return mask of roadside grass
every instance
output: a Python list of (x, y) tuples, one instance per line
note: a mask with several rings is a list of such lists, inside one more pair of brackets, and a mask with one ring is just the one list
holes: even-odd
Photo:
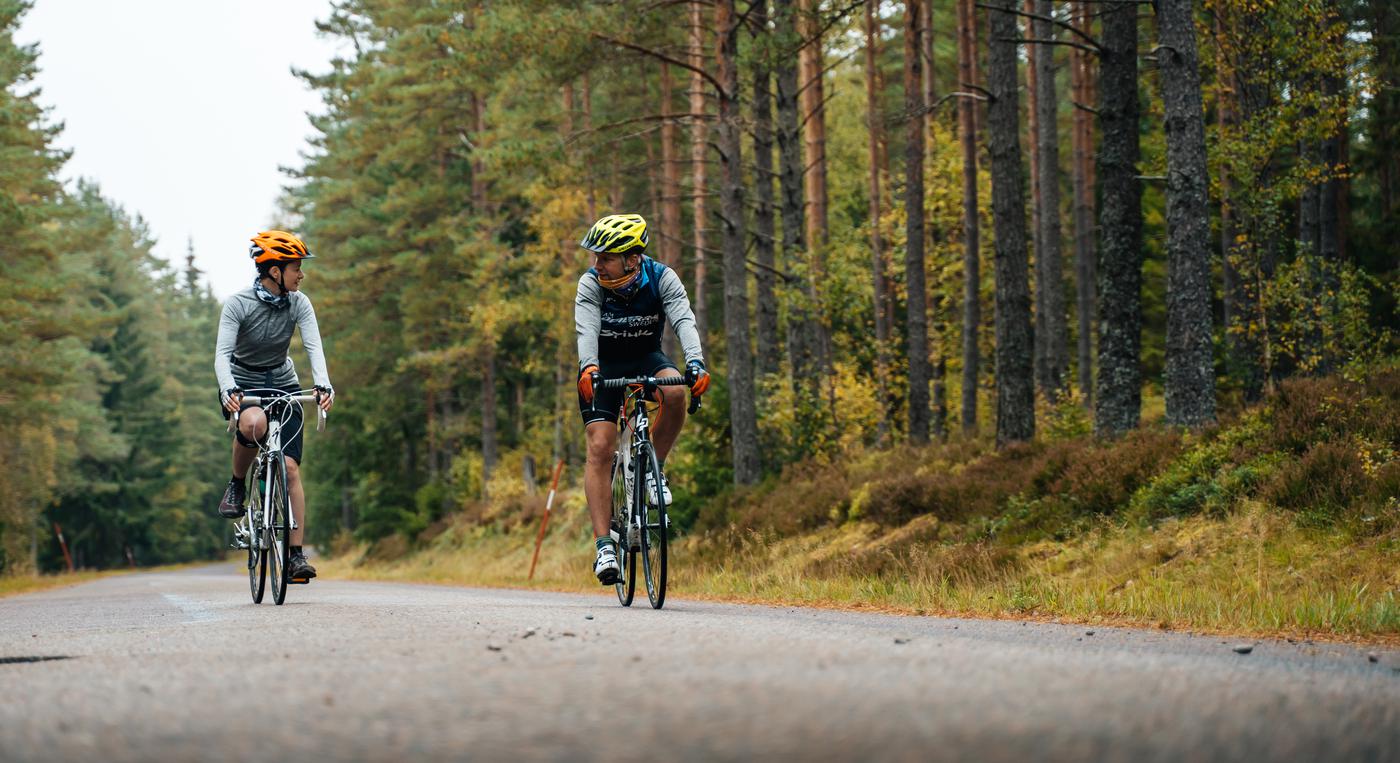
[[(1363, 379), (1302, 379), (1288, 382), (1265, 404), (1227, 414), (1219, 427), (1189, 434), (1152, 423), (1117, 441), (1099, 441), (1086, 433), (1081, 408), (1056, 408), (1041, 440), (999, 451), (972, 440), (854, 454), (847, 459), (799, 463), (756, 487), (733, 491), (704, 506), (687, 533), (672, 544), (671, 589), (677, 596), (915, 613), (1067, 620), (1246, 635), (1400, 642), (1400, 370), (1381, 367)], [(462, 514), (411, 539), (395, 536), (366, 546), (343, 541), (321, 569), (331, 576), (599, 592), (591, 574), (592, 540), (580, 491), (562, 491), (534, 581), (526, 581), (540, 510), (526, 504)]]
[(186, 563), (149, 567), (127, 568), (107, 570), (78, 570), (71, 573), (33, 574), (0, 576), (0, 598), (27, 593), (81, 584), (104, 578), (120, 575), (168, 571), (191, 568), (216, 563), (221, 560), (202, 560)]
[(0, 576), (0, 598), (26, 593), (79, 584), (121, 573), (126, 571), (78, 571), (71, 573), (45, 574), (33, 574)]

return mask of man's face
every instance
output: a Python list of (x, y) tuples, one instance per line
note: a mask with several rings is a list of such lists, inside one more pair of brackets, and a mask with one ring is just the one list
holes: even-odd
[(623, 277), (629, 270), (633, 270), (637, 267), (639, 260), (639, 255), (624, 256), (614, 253), (594, 253), (594, 268), (602, 278), (611, 280)]
[(280, 266), (275, 266), (268, 271), (275, 283), (280, 269), (282, 276), (282, 281), (288, 292), (294, 292), (299, 290), (299, 286), (305, 275), (302, 270), (300, 261), (292, 261)]

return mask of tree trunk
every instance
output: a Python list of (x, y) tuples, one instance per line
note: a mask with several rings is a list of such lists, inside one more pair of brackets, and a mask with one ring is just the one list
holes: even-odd
[[(976, 101), (962, 96), (958, 101), (959, 132), (963, 162), (963, 209), (964, 285), (962, 323), (962, 379), (961, 420), (964, 434), (975, 434), (977, 427), (978, 388), (980, 357), (979, 334), (981, 321), (980, 298), (980, 254), (978, 196), (978, 163), (976, 139), (977, 128)], [(974, 19), (973, 0), (958, 0), (958, 64), (960, 91), (975, 83), (976, 38), (973, 27)]]
[(735, 483), (742, 485), (757, 483), (760, 473), (752, 360), (750, 348), (744, 225), (745, 217), (737, 61), (738, 19), (734, 11), (734, 0), (718, 0), (715, 4), (715, 28), (718, 39), (717, 78), (720, 84), (718, 138), (722, 175), (722, 210), (724, 291), (724, 313), (732, 453)]
[[(1250, 326), (1257, 307), (1256, 297), (1239, 265), (1257, 241), (1241, 246), (1238, 242), (1239, 235), (1247, 225), (1242, 226), (1233, 202), (1234, 189), (1227, 163), (1222, 162), (1220, 179), (1221, 197), (1220, 219), (1223, 323), (1225, 327), (1227, 375), (1240, 383), (1245, 401), (1252, 403), (1261, 399), (1263, 388), (1263, 371), (1260, 365), (1261, 349)], [(1238, 128), (1240, 117), (1239, 104), (1244, 103), (1240, 80), (1228, 57), (1217, 47), (1217, 74), (1219, 101), (1217, 105), (1217, 122), (1221, 135), (1232, 135)], [(1216, 17), (1217, 35), (1224, 39), (1228, 27), (1233, 27), (1235, 21), (1222, 11)]]
[[(698, 116), (705, 113), (705, 78), (694, 71), (690, 79), (689, 104), (692, 122), (691, 130), (692, 199), (693, 203), (694, 285), (692, 300), (696, 317), (696, 326), (703, 344), (706, 339), (708, 328), (708, 296), (705, 288), (706, 232), (708, 221), (706, 210), (707, 185), (706, 180), (706, 158), (709, 128), (706, 120)], [(689, 63), (693, 68), (703, 70), (705, 66), (702, 3), (693, 1), (690, 6), (689, 49)]]
[(1203, 106), (1191, 0), (1159, 0), (1157, 7), (1161, 53), (1159, 60), (1168, 159), (1167, 206), (1167, 248), (1168, 256), (1167, 327), (1165, 380), (1166, 419), (1169, 424), (1198, 427), (1216, 420), (1215, 378), (1212, 354), (1212, 332), (1208, 195), (1209, 178), (1206, 157)]
[[(889, 315), (889, 294), (886, 284), (887, 265), (880, 231), (881, 207), (881, 152), (883, 121), (879, 98), (878, 47), (879, 29), (877, 25), (874, 3), (866, 3), (865, 10), (865, 77), (867, 93), (867, 124), (869, 143), (869, 213), (872, 260), (873, 309), (876, 345), (876, 364), (877, 404), (883, 412), (889, 406), (890, 325), (887, 319)], [(877, 438), (881, 447), (889, 443), (888, 417), (882, 414), (877, 421)]]
[[(590, 134), (592, 129), (591, 82), (589, 74), (585, 72), (581, 79), (581, 91), (580, 95), (582, 103), (581, 113), (582, 129), (585, 134)], [(588, 173), (586, 200), (588, 221), (590, 225), (598, 219), (596, 192), (594, 184), (594, 177), (593, 173)]]
[(1140, 154), (1139, 133), (1137, 6), (1130, 4), (1101, 6), (1103, 52), (1100, 58), (1098, 113), (1101, 141), (1096, 169), (1100, 185), (1098, 295), (1098, 376), (1096, 384), (1095, 433), (1114, 437), (1137, 427), (1140, 418), (1142, 373), (1140, 363), (1141, 332), (1142, 236), (1141, 184), (1136, 176)]
[[(797, 52), (801, 45), (794, 0), (774, 0), (774, 34), (778, 51), (775, 71), (777, 126), (776, 135), (779, 153), (780, 214), (782, 227), (782, 260), (785, 268), (802, 259), (805, 253), (803, 147), (800, 114), (800, 81)], [(815, 377), (813, 344), (808, 341), (809, 323), (799, 297), (794, 302), (787, 321), (787, 344), (795, 390), (800, 390)]]
[[(757, 348), (757, 373), (766, 376), (779, 371), (778, 315), (777, 311), (775, 242), (772, 101), (769, 68), (765, 59), (755, 67), (753, 96), (755, 167), (754, 251), (758, 265), (755, 271), (756, 288)], [(753, 17), (755, 23), (766, 29), (768, 0), (757, 0), (754, 6)]]
[(923, 90), (919, 20), (921, 0), (907, 0), (905, 21), (904, 80), (905, 112), (907, 116), (906, 145), (906, 282), (907, 296), (906, 326), (908, 353), (908, 435), (911, 442), (920, 444), (928, 442), (930, 423), (929, 385), (932, 373), (929, 360), (927, 326), (927, 295), (924, 247), (924, 120), (918, 116), (922, 104)]
[(807, 243), (815, 249), (826, 244), (829, 233), (827, 203), (827, 177), (825, 135), (824, 54), (816, 0), (798, 0), (800, 10), (799, 29), (806, 44), (801, 48), (800, 63), (803, 73), (800, 93), (804, 123), (807, 212)]
[[(658, 242), (660, 260), (682, 277), (681, 262), (681, 205), (679, 175), (679, 160), (676, 149), (677, 125), (673, 110), (674, 90), (669, 63), (661, 62), (661, 112), (662, 118), (660, 130), (662, 171), (660, 190), (660, 209), (659, 230), (653, 228), (652, 239)], [(679, 360), (680, 350), (679, 340), (668, 322), (663, 332), (664, 350), (669, 358)]]
[(993, 193), (996, 286), (995, 293), (997, 416), (996, 441), (998, 447), (1033, 438), (1035, 428), (1032, 354), (1034, 342), (1031, 318), (1022, 166), (1018, 132), (1017, 52), (1015, 43), (1017, 24), (1011, 11), (1016, 8), (1015, 0), (996, 0), (989, 14), (988, 88), (990, 95), (988, 123)]
[(482, 497), (486, 499), (490, 498), (489, 485), (498, 457), (496, 398), (496, 352), (494, 347), (488, 345), (485, 349), (482, 370), (481, 415)]
[[(1092, 157), (1094, 153), (1092, 123), (1089, 112), (1077, 106), (1073, 108), (1072, 145), (1072, 179), (1074, 202), (1075, 250), (1078, 386), (1086, 406), (1093, 406), (1093, 362), (1092, 357), (1093, 318), (1096, 308), (1093, 216), (1094, 200)], [(1089, 108), (1094, 102), (1091, 90), (1093, 57), (1085, 51), (1071, 50), (1071, 65), (1073, 101)], [(1082, 31), (1089, 32), (1089, 13), (1083, 0), (1073, 3), (1073, 24)]]
[[(932, 286), (931, 313), (933, 341), (932, 384), (933, 390), (931, 428), (933, 436), (941, 441), (947, 438), (947, 421), (948, 417), (946, 379), (948, 340), (948, 322), (946, 312), (945, 285), (941, 277), (943, 268), (936, 263), (934, 270), (940, 275)], [(923, 74), (923, 94), (921, 106), (924, 110), (923, 129), (927, 140), (932, 140), (933, 127), (936, 117), (931, 108), (936, 101), (936, 70), (934, 64), (934, 37), (932, 0), (925, 0), (921, 5), (921, 59)], [(941, 238), (947, 234), (940, 230), (933, 234)]]
[[(1036, 73), (1036, 138), (1038, 145), (1037, 187), (1039, 211), (1036, 260), (1037, 282), (1036, 339), (1043, 350), (1041, 366), (1037, 368), (1037, 381), (1042, 392), (1053, 404), (1064, 391), (1068, 366), (1068, 340), (1061, 245), (1059, 141), (1057, 119), (1057, 97), (1054, 63), (1054, 47), (1047, 45), (1031, 45), (1034, 52), (1032, 63)], [(1033, 19), (1033, 39), (1053, 40), (1056, 28), (1048, 21)], [(1053, 10), (1051, 0), (1033, 0), (1037, 15), (1049, 16)]]

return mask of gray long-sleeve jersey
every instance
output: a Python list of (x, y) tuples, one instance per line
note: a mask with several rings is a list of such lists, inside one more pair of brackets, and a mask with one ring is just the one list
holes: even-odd
[(624, 299), (601, 287), (595, 272), (590, 269), (579, 278), (575, 303), (576, 332), (580, 369), (608, 360), (629, 360), (660, 349), (663, 317), (669, 321), (679, 340), (687, 362), (704, 359), (696, 322), (685, 287), (675, 271), (652, 259), (643, 256), (641, 265), (647, 280), (630, 299)]
[(248, 388), (269, 386), (267, 374), (252, 372), (231, 363), (233, 358), (246, 365), (260, 367), (277, 366), (271, 373), (271, 386), (282, 387), (299, 383), (294, 364), (288, 353), (293, 330), (299, 328), (310, 362), (315, 386), (331, 387), (317, 322), (310, 299), (300, 292), (290, 292), (290, 305), (280, 309), (262, 301), (256, 295), (252, 286), (231, 296), (223, 306), (216, 343), (215, 370), (221, 392), (234, 387)]

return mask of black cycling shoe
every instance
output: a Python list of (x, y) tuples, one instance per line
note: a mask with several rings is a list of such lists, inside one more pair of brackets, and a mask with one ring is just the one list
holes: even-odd
[(316, 570), (307, 560), (303, 553), (296, 553), (291, 556), (288, 567), (288, 577), (293, 580), (308, 580), (317, 576)]
[(227, 486), (218, 508), (218, 512), (223, 518), (234, 519), (242, 517), (246, 513), (243, 505), (245, 498), (245, 487), (243, 481), (238, 479), (231, 479)]

